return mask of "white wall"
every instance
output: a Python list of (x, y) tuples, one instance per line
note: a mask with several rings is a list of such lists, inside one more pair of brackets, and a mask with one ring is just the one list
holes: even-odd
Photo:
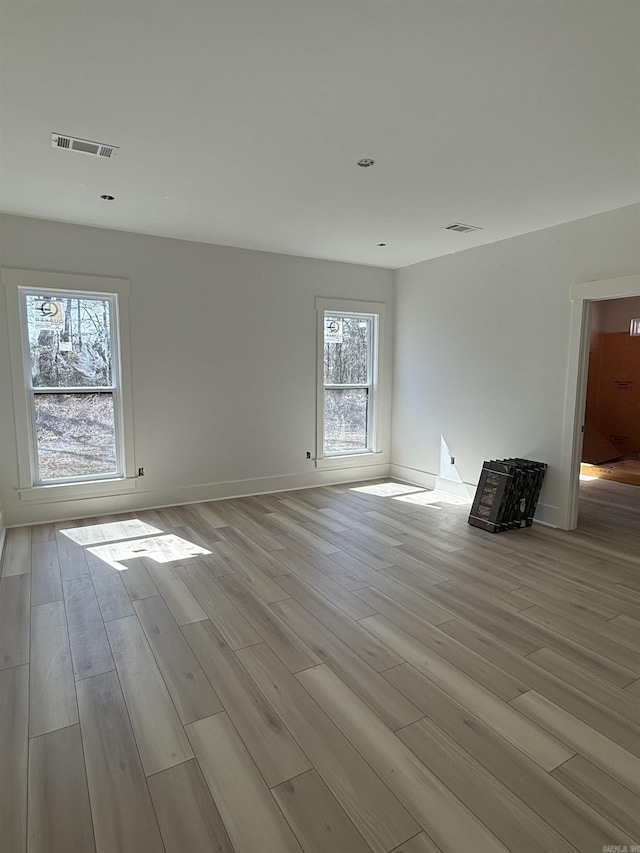
[(606, 316), (606, 306), (607, 302), (604, 300), (602, 301), (594, 302), (591, 308), (591, 334), (593, 335), (604, 331)]
[(600, 330), (606, 333), (629, 332), (631, 319), (640, 317), (640, 297), (632, 297), (628, 298), (605, 300), (597, 307), (602, 307), (603, 315), (603, 321)]
[(636, 205), (414, 265), (397, 272), (391, 473), (429, 485), (439, 473), (440, 436), (445, 437), (462, 478), (473, 494), (484, 459), (519, 456), (546, 461), (550, 465), (537, 517), (554, 525), (562, 522), (559, 506), (565, 475), (561, 454), (571, 308), (569, 293), (572, 283), (635, 274), (640, 271), (640, 207)]
[[(0, 494), (8, 525), (92, 514), (382, 475), (388, 472), (390, 423), (389, 396), (381, 414), (386, 455), (376, 458), (380, 465), (343, 471), (319, 471), (305, 454), (315, 446), (316, 296), (385, 301), (392, 309), (393, 273), (389, 270), (223, 247), (3, 215), (1, 225), (0, 266), (131, 279), (131, 331), (136, 468), (143, 466), (146, 473), (132, 496), (42, 505), (21, 504), (17, 496), (17, 466), (4, 302), (0, 296), (0, 429), (3, 444), (0, 459)], [(391, 346), (384, 356), (391, 376)]]

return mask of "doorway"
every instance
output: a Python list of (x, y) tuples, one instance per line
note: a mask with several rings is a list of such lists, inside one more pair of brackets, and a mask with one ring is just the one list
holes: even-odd
[(592, 304), (583, 442), (580, 471), (581, 480), (593, 477), (640, 487), (640, 296), (597, 301)]
[(571, 530), (577, 528), (580, 467), (582, 459), (584, 419), (586, 404), (592, 309), (594, 303), (606, 300), (640, 296), (640, 274), (617, 278), (577, 283), (571, 289), (571, 322), (563, 436), (561, 471), (562, 485), (559, 508), (560, 512), (559, 524), (561, 528)]

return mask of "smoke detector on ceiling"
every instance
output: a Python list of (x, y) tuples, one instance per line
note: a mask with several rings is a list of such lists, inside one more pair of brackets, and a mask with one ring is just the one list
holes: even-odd
[(51, 138), (51, 144), (53, 148), (60, 148), (99, 157), (110, 158), (116, 155), (120, 147), (60, 134), (52, 133)]
[(443, 230), (454, 231), (460, 233), (467, 233), (473, 231), (479, 230), (483, 230), (482, 227), (469, 225), (458, 222), (455, 222), (447, 226), (443, 226)]

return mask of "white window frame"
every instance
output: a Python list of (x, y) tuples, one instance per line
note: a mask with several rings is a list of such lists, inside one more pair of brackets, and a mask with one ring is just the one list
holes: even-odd
[[(2, 281), (6, 295), (18, 465), (18, 492), (21, 501), (58, 501), (123, 493), (133, 490), (136, 486), (133, 432), (132, 397), (130, 374), (129, 321), (128, 308), (130, 285), (127, 280), (26, 270), (2, 269)], [(115, 475), (75, 478), (64, 481), (39, 483), (34, 430), (34, 411), (30, 375), (30, 358), (24, 295), (38, 291), (84, 297), (104, 295), (110, 297), (113, 305), (112, 319), (113, 387), (102, 389), (113, 392), (118, 457), (121, 461), (119, 472)]]
[[(380, 405), (384, 361), (385, 303), (380, 302), (325, 298), (317, 297), (316, 302), (317, 326), (317, 407), (316, 456), (315, 461), (316, 467), (337, 468), (364, 466), (370, 464), (379, 464), (384, 451), (381, 440)], [(372, 319), (370, 347), (370, 371), (369, 382), (364, 384), (334, 386), (339, 388), (364, 387), (369, 388), (368, 399), (368, 423), (367, 448), (333, 453), (324, 453), (324, 416), (325, 394), (324, 373), (324, 332), (326, 315), (366, 317)]]

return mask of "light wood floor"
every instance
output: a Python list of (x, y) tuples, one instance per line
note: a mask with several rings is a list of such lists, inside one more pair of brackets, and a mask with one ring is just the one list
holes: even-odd
[(468, 507), (433, 500), (435, 495), (388, 482), (325, 488), (9, 530), (0, 589), (0, 841), (1, 853), (120, 853), (367, 853), (505, 853), (601, 852), (604, 846), (640, 844), (640, 490), (602, 480), (583, 486), (580, 530), (568, 534), (541, 526), (495, 536), (467, 526)]
[(580, 467), (581, 475), (592, 476), (600, 479), (604, 479), (635, 486), (640, 486), (640, 460), (636, 454), (634, 458), (625, 458), (597, 465), (582, 463)]

